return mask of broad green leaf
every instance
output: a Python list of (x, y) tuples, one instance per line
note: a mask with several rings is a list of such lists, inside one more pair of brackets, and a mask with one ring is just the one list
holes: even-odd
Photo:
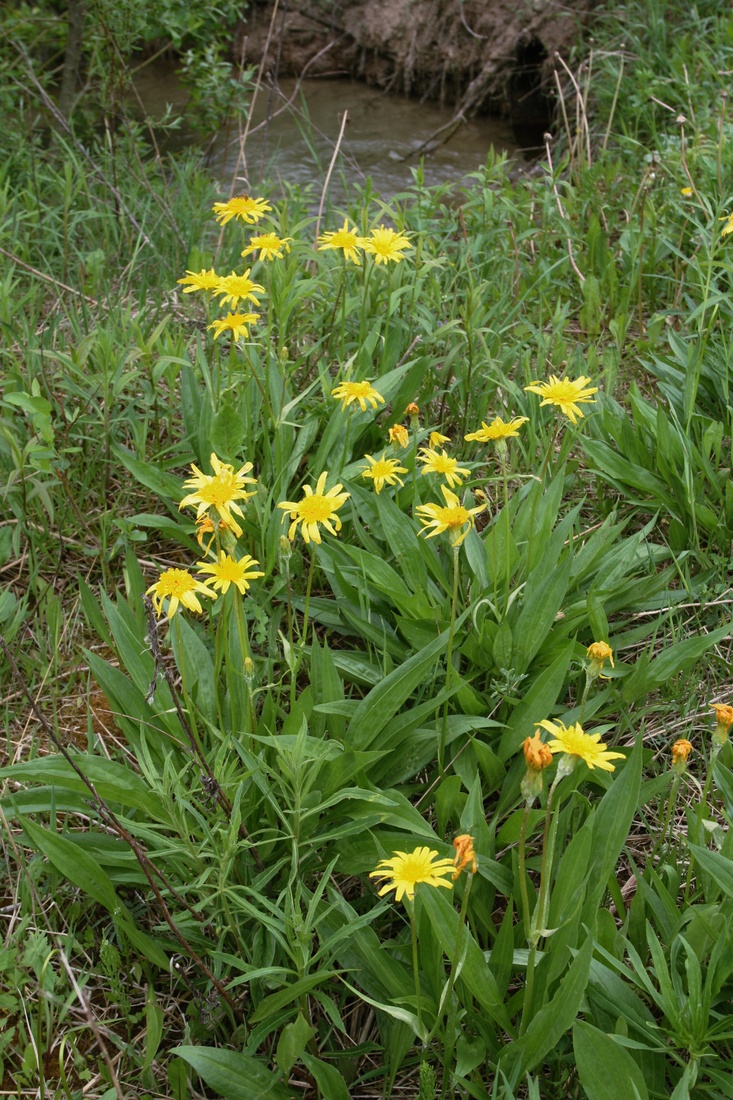
[(157, 1001), (153, 987), (149, 985), (146, 999), (145, 1014), (146, 1025), (145, 1038), (145, 1058), (141, 1068), (145, 1070), (151, 1066), (159, 1047), (162, 1036), (164, 1013)]
[(339, 1071), (334, 1066), (304, 1051), (301, 1055), (301, 1059), (315, 1080), (322, 1096), (323, 1100), (349, 1100), (349, 1093), (345, 1080)]
[(427, 573), (418, 542), (417, 532), (413, 524), (389, 497), (386, 493), (380, 493), (377, 498), (377, 506), (385, 537), (394, 556), (400, 565), (400, 570), (406, 582), (414, 592), (425, 591), (427, 587)]
[(624, 700), (630, 702), (647, 694), (679, 672), (689, 667), (710, 648), (730, 635), (731, 629), (730, 625), (725, 625), (707, 633), (684, 639), (668, 647), (646, 665), (639, 664), (632, 674), (624, 680), (621, 690)]
[(723, 854), (688, 842), (688, 848), (701, 868), (711, 877), (724, 894), (733, 899), (733, 862)]
[(444, 632), (381, 681), (358, 705), (352, 717), (346, 732), (346, 740), (350, 748), (357, 752), (371, 747), (379, 748), (379, 734), (426, 676), (448, 645), (448, 630)]
[(263, 1061), (243, 1053), (217, 1048), (182, 1046), (173, 1049), (170, 1053), (181, 1058), (194, 1068), (208, 1086), (216, 1091), (226, 1100), (292, 1100), (294, 1093), (280, 1082), (279, 1078), (269, 1070)]
[(212, 419), (210, 431), (210, 442), (213, 450), (219, 458), (231, 463), (235, 463), (245, 438), (247, 425), (233, 406), (225, 402)]
[(572, 1026), (580, 1009), (585, 993), (594, 944), (593, 934), (586, 934), (584, 941), (552, 999), (536, 1012), (530, 1022), (526, 1032), (521, 1038), (504, 1048), (506, 1053), (500, 1060), (500, 1066), (515, 1087), (523, 1076), (537, 1066), (558, 1043), (560, 1039)]
[(189, 698), (193, 699), (203, 715), (211, 721), (215, 721), (217, 716), (217, 695), (213, 661), (208, 649), (197, 633), (180, 614), (172, 632), (172, 642), (177, 665), (181, 673), (184, 689)]
[(585, 1021), (578, 1021), (573, 1030), (573, 1044), (579, 1078), (588, 1100), (618, 1100), (621, 1083), (625, 1100), (648, 1100), (648, 1090), (641, 1070), (628, 1051), (603, 1032)]
[(575, 642), (568, 642), (560, 651), (555, 661), (538, 676), (511, 715), (499, 746), (498, 755), (502, 761), (506, 761), (518, 751), (525, 737), (533, 733), (535, 724), (548, 717), (560, 694), (575, 650)]
[[(495, 979), (480, 948), (467, 924), (463, 930), (463, 943), (461, 954), (465, 959), (460, 975), (460, 979), (495, 1022), (510, 1035), (513, 1030)], [(419, 894), (420, 901), (426, 912), (441, 949), (451, 962), (455, 961), (456, 946), (460, 919), (457, 911), (440, 889), (426, 886)]]
[(541, 649), (546, 641), (566, 593), (571, 570), (571, 558), (568, 553), (563, 561), (536, 585), (528, 583), (520, 613), (511, 626), (514, 639), (513, 652), (513, 666), (516, 672), (524, 673), (534, 657)]
[[(82, 773), (88, 777), (101, 797), (109, 802), (115, 802), (126, 807), (138, 809), (159, 820), (169, 820), (162, 801), (151, 791), (139, 775), (126, 766), (93, 755), (78, 753), (73, 758)], [(16, 781), (50, 784), (56, 784), (68, 790), (89, 795), (89, 789), (67, 760), (59, 755), (35, 758), (0, 770), (0, 778), (12, 776)]]
[(301, 1011), (294, 1021), (285, 1025), (281, 1032), (278, 1042), (275, 1060), (281, 1074), (287, 1079), (292, 1068), (302, 1055), (316, 1031), (306, 1020)]

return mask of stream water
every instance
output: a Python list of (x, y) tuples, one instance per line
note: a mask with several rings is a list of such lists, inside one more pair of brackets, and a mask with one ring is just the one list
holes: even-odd
[[(519, 155), (508, 122), (486, 116), (461, 123), (450, 133), (453, 111), (433, 104), (386, 94), (360, 83), (343, 79), (305, 79), (298, 87), (293, 79), (282, 79), (275, 88), (263, 87), (256, 96), (242, 155), (241, 136), (236, 129), (220, 133), (209, 156), (212, 169), (228, 187), (234, 173), (246, 189), (254, 189), (265, 180), (279, 179), (298, 185), (312, 184), (319, 195), (339, 136), (344, 110), (349, 114), (329, 187), (330, 198), (340, 198), (347, 186), (371, 177), (374, 189), (387, 200), (413, 182), (412, 169), (418, 165), (424, 143), (432, 150), (423, 152), (425, 184), (457, 183), (484, 163), (490, 148)], [(153, 118), (162, 114), (167, 102), (181, 107), (186, 97), (170, 66), (153, 66), (141, 72), (135, 87), (145, 109)], [(448, 140), (440, 141), (449, 132)]]

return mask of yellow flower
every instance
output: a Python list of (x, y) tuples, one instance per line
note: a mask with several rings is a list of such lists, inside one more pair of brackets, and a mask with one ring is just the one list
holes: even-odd
[(551, 375), (548, 382), (537, 381), (523, 388), (527, 391), (535, 393), (543, 397), (541, 405), (551, 404), (557, 406), (575, 425), (578, 417), (582, 418), (584, 414), (577, 403), (594, 403), (590, 396), (598, 391), (597, 387), (587, 388), (592, 379), (582, 376), (572, 382), (566, 377), (561, 380), (556, 375)]
[(733, 214), (720, 217), (718, 221), (722, 221), (726, 222), (726, 224), (721, 231), (721, 236), (724, 237), (732, 233), (733, 233)]
[(429, 444), (430, 448), (435, 448), (444, 443), (450, 443), (450, 437), (442, 434), (438, 431), (432, 431), (429, 435)]
[(204, 562), (198, 563), (197, 568), (198, 572), (211, 574), (210, 583), (224, 594), (232, 583), (243, 596), (248, 588), (251, 580), (264, 576), (263, 572), (251, 568), (260, 563), (248, 555), (238, 560), (220, 550), (218, 561), (214, 563)]
[(475, 516), (484, 510), (485, 504), (469, 510), (462, 506), (458, 497), (442, 484), (440, 487), (446, 503), (445, 507), (434, 503), (419, 505), (416, 510), (424, 526), (422, 534), (431, 527), (435, 528), (427, 534), (427, 538), (433, 537), (444, 532), (449, 532), (452, 546), (457, 547), (462, 543), (471, 527), (475, 524)]
[(342, 228), (336, 231), (328, 231), (318, 237), (318, 250), (342, 249), (345, 257), (357, 265), (361, 264), (355, 249), (364, 247), (365, 240), (359, 235), (357, 229), (348, 229), (348, 219), (345, 220)]
[(476, 441), (482, 443), (487, 443), (517, 436), (519, 428), (528, 421), (528, 417), (515, 417), (505, 424), (501, 417), (497, 417), (488, 425), (482, 421), (481, 429), (463, 436), (466, 441)]
[(686, 763), (693, 748), (691, 741), (684, 739), (679, 739), (672, 745), (671, 750), (673, 765), (677, 770), (683, 770)]
[(362, 411), (366, 411), (367, 401), (375, 411), (379, 403), (384, 404), (385, 400), (368, 381), (352, 382), (341, 382), (331, 392), (332, 397), (342, 402), (342, 410), (357, 400)]
[(405, 410), (405, 414), (413, 418), (417, 418), (420, 412), (419, 407), (414, 401), (408, 404)]
[(373, 255), (376, 264), (386, 264), (391, 261), (398, 263), (403, 259), (402, 250), (413, 248), (407, 237), (382, 225), (377, 229), (372, 230), (370, 238), (365, 239), (363, 245), (365, 252)]
[(390, 443), (402, 447), (403, 449), (408, 447), (409, 443), (409, 432), (402, 424), (397, 424), (390, 427), (388, 433), (388, 438)]
[(215, 203), (212, 208), (217, 222), (223, 226), (232, 218), (239, 218), (247, 224), (256, 224), (272, 207), (263, 199), (253, 198), (243, 194), (234, 197), (223, 203)]
[(259, 300), (254, 292), (265, 293), (265, 288), (249, 279), (250, 268), (242, 275), (233, 272), (229, 275), (220, 278), (218, 286), (215, 291), (215, 295), (221, 295), (219, 305), (223, 306), (230, 301), (233, 309), (237, 307), (240, 301), (251, 300), (259, 307)]
[(301, 532), (306, 543), (312, 541), (318, 544), (322, 541), (319, 527), (321, 523), (331, 534), (336, 535), (342, 526), (341, 520), (336, 513), (350, 496), (349, 492), (341, 493), (342, 485), (338, 484), (325, 493), (327, 473), (323, 471), (318, 480), (315, 491), (309, 485), (303, 486), (304, 497), (298, 502), (281, 501), (277, 506), (290, 513), (291, 524), (288, 533), (288, 538), (293, 541), (299, 523), (301, 526)]
[(475, 874), (478, 868), (476, 855), (473, 843), (473, 838), (468, 834), (462, 834), (453, 839), (453, 845), (456, 851), (453, 862), (455, 869), (452, 875), (454, 882), (459, 877), (460, 873), (470, 865), (470, 872)]
[(256, 323), (259, 319), (259, 315), (251, 313), (237, 314), (229, 312), (224, 318), (216, 319), (207, 327), (210, 329), (215, 329), (214, 339), (216, 340), (219, 336), (228, 331), (234, 340), (242, 336), (246, 338), (249, 334), (248, 326)]
[(364, 456), (370, 465), (362, 469), (361, 473), (363, 478), (373, 478), (374, 488), (378, 494), (381, 490), (385, 483), (391, 485), (399, 484), (404, 485), (403, 481), (396, 475), (408, 473), (407, 469), (399, 465), (396, 459), (387, 459), (385, 451), (380, 459), (374, 459), (369, 453)]
[(395, 889), (395, 900), (399, 902), (405, 896), (412, 902), (415, 892), (415, 888), (418, 883), (424, 883), (431, 886), (452, 889), (452, 884), (444, 878), (454, 870), (453, 862), (446, 858), (436, 859), (438, 852), (425, 846), (416, 848), (411, 853), (396, 851), (391, 858), (381, 860), (375, 871), (369, 873), (370, 878), (389, 880), (378, 892), (381, 897)]
[(151, 594), (156, 613), (160, 617), (162, 610), (162, 602), (165, 598), (169, 598), (168, 617), (172, 618), (178, 609), (179, 603), (189, 610), (201, 613), (202, 607), (196, 593), (200, 593), (215, 600), (218, 595), (204, 584), (197, 580), (185, 569), (172, 568), (163, 572), (157, 581), (147, 590), (147, 594)]
[(615, 765), (609, 762), (614, 759), (625, 759), (624, 754), (610, 751), (600, 740), (601, 734), (586, 734), (578, 723), (566, 728), (562, 722), (557, 724), (544, 720), (537, 724), (553, 735), (554, 739), (548, 743), (548, 747), (551, 753), (563, 753), (569, 756), (581, 759), (592, 769), (596, 767), (610, 772), (615, 770)]
[(176, 281), (184, 286), (184, 293), (191, 293), (200, 290), (205, 290), (214, 291), (217, 287), (221, 278), (213, 268), (207, 271), (202, 269), (200, 272), (196, 273), (187, 270), (185, 278)]
[(686, 198), (691, 197), (694, 193), (693, 188), (689, 186), (684, 186), (686, 187), (681, 188), (680, 192), (681, 196)]
[(430, 448), (422, 448), (420, 452), (423, 465), (422, 474), (434, 473), (444, 477), (451, 488), (462, 485), (462, 479), (470, 474), (470, 470), (458, 467), (458, 461), (448, 455), (444, 450), (440, 453)]
[(209, 459), (215, 475), (206, 475), (193, 464), (191, 466), (194, 476), (184, 481), (184, 487), (196, 490), (184, 498), (179, 505), (179, 510), (186, 506), (197, 505), (197, 521), (210, 508), (215, 508), (221, 518), (238, 537), (242, 535), (242, 530), (232, 514), (232, 510), (240, 516), (244, 514), (236, 501), (250, 499), (254, 494), (245, 490), (244, 486), (248, 484), (256, 485), (256, 479), (246, 476), (253, 468), (251, 463), (247, 463), (236, 473), (231, 465), (221, 462), (213, 451)]
[(283, 251), (289, 252), (292, 238), (281, 238), (273, 232), (252, 236), (249, 246), (240, 254), (244, 257), (259, 251), (259, 257), (261, 261), (277, 258), (284, 258)]
[(536, 731), (532, 738), (526, 737), (523, 746), (523, 751), (526, 763), (529, 768), (535, 771), (541, 771), (550, 765), (552, 761), (552, 754), (549, 747), (542, 740), (539, 731)]

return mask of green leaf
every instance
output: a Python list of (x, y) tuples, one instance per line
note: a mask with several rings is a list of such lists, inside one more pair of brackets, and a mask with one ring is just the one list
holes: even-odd
[(548, 717), (560, 694), (575, 650), (575, 642), (568, 642), (560, 651), (554, 662), (536, 678), (520, 703), (511, 714), (506, 730), (502, 737), (498, 753), (500, 760), (505, 761), (517, 752), (525, 737), (533, 732), (534, 724)]
[[(473, 937), (469, 927), (465, 926), (463, 932), (463, 944), (460, 954), (465, 957), (459, 978), (495, 1022), (510, 1035), (513, 1030), (495, 979), (489, 968), (483, 953)], [(444, 897), (440, 889), (427, 887), (419, 893), (420, 901), (426, 912), (441, 949), (451, 962), (455, 961), (456, 944), (459, 924), (459, 914), (449, 900)]]
[(573, 1044), (579, 1077), (588, 1100), (618, 1100), (620, 1083), (622, 1082), (625, 1100), (648, 1100), (648, 1090), (641, 1070), (628, 1051), (609, 1036), (587, 1022), (578, 1021), (573, 1030)]
[(624, 701), (629, 702), (647, 694), (682, 670), (689, 667), (710, 648), (730, 635), (731, 629), (730, 625), (725, 625), (706, 634), (684, 639), (664, 649), (660, 655), (647, 664), (639, 663), (632, 674), (624, 680), (621, 692)]
[(434, 666), (438, 657), (447, 647), (449, 632), (444, 631), (425, 647), (411, 657), (374, 687), (358, 705), (351, 719), (346, 734), (347, 744), (355, 751), (367, 749), (378, 739), (380, 733)]
[(377, 497), (377, 506), (385, 537), (395, 558), (399, 562), (401, 572), (406, 582), (414, 592), (426, 591), (427, 587), (427, 572), (419, 545), (417, 532), (402, 510), (385, 494), (379, 493)]
[(150, 1067), (159, 1048), (163, 1029), (163, 1011), (157, 1001), (153, 987), (149, 985), (146, 999), (145, 1014), (146, 1023), (145, 1040), (145, 1058), (141, 1068), (144, 1070)]
[(46, 829), (19, 815), (18, 821), (34, 847), (43, 853), (62, 875), (100, 904), (113, 915), (121, 908), (122, 903), (118, 901), (112, 882), (105, 872), (93, 858), (70, 840)]
[(212, 450), (222, 459), (233, 464), (243, 445), (246, 432), (246, 424), (235, 408), (225, 403), (213, 418), (210, 430), (210, 441)]
[(262, 1061), (246, 1054), (217, 1048), (181, 1046), (173, 1049), (170, 1053), (181, 1058), (194, 1068), (208, 1086), (212, 1088), (227, 1100), (292, 1100), (294, 1094), (280, 1082), (277, 1076), (270, 1071)]
[(524, 602), (512, 629), (514, 639), (513, 656), (513, 668), (520, 673), (525, 672), (534, 657), (545, 643), (567, 591), (571, 567), (571, 558), (568, 553), (564, 560), (538, 584), (534, 583), (534, 574), (528, 584)]
[(722, 854), (692, 843), (688, 841), (688, 848), (701, 868), (709, 874), (721, 891), (729, 897), (733, 899), (733, 861)]
[(588, 933), (553, 998), (542, 1007), (532, 1018), (525, 1034), (518, 1040), (504, 1048), (506, 1052), (499, 1064), (513, 1086), (517, 1085), (521, 1078), (541, 1062), (575, 1021), (584, 997), (594, 945), (593, 935)]
[(276, 1063), (282, 1075), (287, 1079), (293, 1067), (305, 1050), (308, 1043), (316, 1033), (316, 1029), (311, 1026), (300, 1011), (295, 1021), (288, 1024), (283, 1028), (278, 1041), (276, 1056)]
[(339, 1071), (333, 1066), (314, 1056), (304, 1052), (301, 1056), (301, 1059), (315, 1080), (323, 1100), (349, 1100), (349, 1093), (345, 1080)]

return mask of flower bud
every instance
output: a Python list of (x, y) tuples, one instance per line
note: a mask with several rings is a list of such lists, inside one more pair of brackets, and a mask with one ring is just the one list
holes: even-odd
[(278, 551), (278, 557), (281, 568), (287, 570), (292, 553), (292, 545), (289, 539), (284, 535), (279, 536)]
[(614, 667), (613, 652), (609, 644), (603, 641), (598, 642), (594, 642), (587, 648), (586, 655), (590, 660), (590, 664), (586, 667), (586, 673), (589, 679), (593, 680), (599, 677), (604, 666), (606, 660), (609, 660), (612, 668)]
[(458, 878), (462, 870), (466, 869), (470, 863), (470, 873), (475, 874), (477, 870), (477, 861), (473, 843), (473, 838), (468, 834), (463, 834), (456, 837), (453, 841), (453, 845), (456, 851), (454, 862), (455, 870), (452, 877), (454, 881)]
[(733, 722), (733, 707), (725, 704), (718, 704), (712, 703), (708, 705), (715, 710), (716, 726), (712, 736), (712, 742), (715, 747), (720, 748), (726, 741), (728, 737), (728, 732)]
[(255, 668), (253, 660), (249, 657), (245, 657), (243, 663), (243, 672), (246, 683), (250, 684), (254, 681)]
[(688, 758), (693, 748), (692, 744), (687, 739), (679, 739), (671, 746), (672, 761), (672, 765), (675, 771), (681, 772), (685, 770)]

